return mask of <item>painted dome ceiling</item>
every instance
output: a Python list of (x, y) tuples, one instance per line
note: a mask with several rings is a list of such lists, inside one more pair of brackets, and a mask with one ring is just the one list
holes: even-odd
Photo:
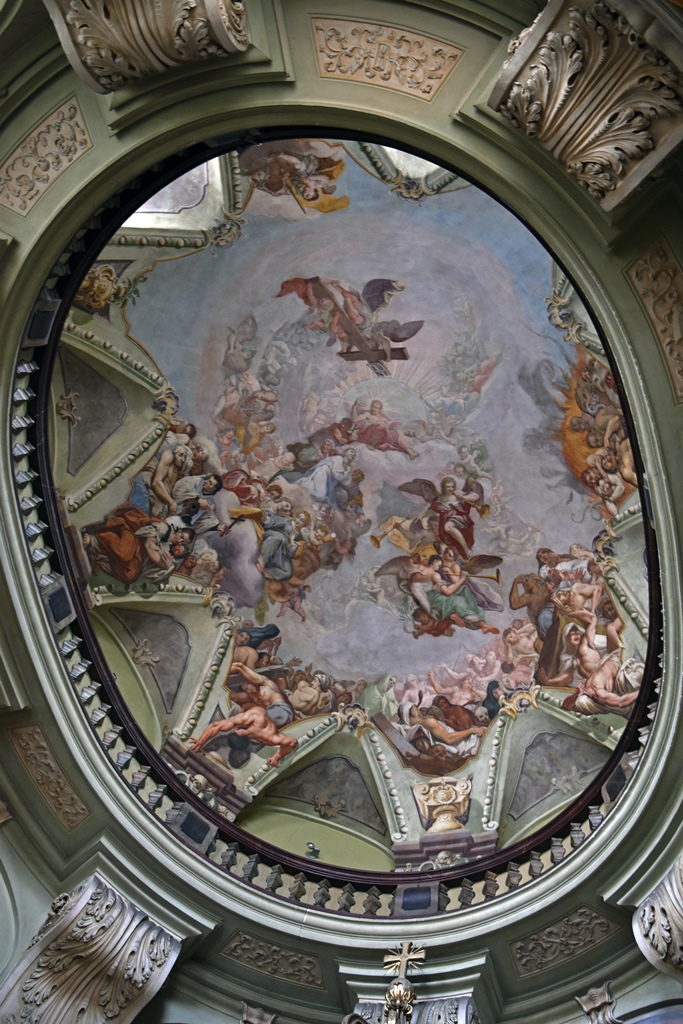
[(54, 356), (49, 414), (51, 466), (75, 601), (137, 728), (182, 783), (223, 819), (286, 853), (361, 871), (451, 869), (509, 854), (558, 819), (568, 822), (580, 800), (613, 803), (628, 776), (621, 739), (634, 727), (648, 649), (648, 582), (636, 460), (615, 374), (586, 308), (544, 247), (505, 207), (449, 170), (371, 143), (287, 139), (231, 152), (188, 173), (145, 203), (101, 252), (77, 292)]

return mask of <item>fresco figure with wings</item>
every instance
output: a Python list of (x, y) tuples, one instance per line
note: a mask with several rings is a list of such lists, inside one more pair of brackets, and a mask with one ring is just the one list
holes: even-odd
[(465, 560), (471, 556), (474, 545), (474, 521), (472, 517), (472, 509), (476, 509), (480, 516), (486, 516), (489, 510), (484, 501), (484, 492), (481, 483), (473, 477), (465, 475), (463, 489), (458, 488), (456, 478), (447, 476), (442, 480), (440, 493), (431, 481), (421, 478), (417, 478), (399, 486), (399, 490), (405, 493), (419, 496), (428, 503), (429, 510), (437, 514), (439, 518), (437, 536), (441, 542), (454, 549)]
[(330, 347), (337, 340), (340, 344), (339, 356), (347, 360), (368, 362), (376, 375), (387, 376), (386, 362), (397, 359), (409, 359), (408, 351), (400, 344), (411, 339), (422, 328), (424, 320), (401, 323), (396, 320), (377, 320), (377, 314), (388, 304), (395, 293), (406, 288), (403, 282), (386, 279), (371, 279), (360, 293), (338, 281), (317, 276), (312, 278), (293, 278), (283, 282), (276, 297), (295, 294), (314, 312), (314, 316), (308, 315), (302, 323), (307, 330), (316, 334)]

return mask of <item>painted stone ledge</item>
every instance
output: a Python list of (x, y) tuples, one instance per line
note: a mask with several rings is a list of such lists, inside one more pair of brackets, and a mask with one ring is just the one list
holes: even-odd
[(43, 797), (52, 811), (66, 830), (71, 831), (90, 815), (90, 811), (79, 797), (64, 773), (48, 743), (39, 724), (7, 730), (9, 737), (27, 771)]
[[(51, 185), (78, 159), (92, 147), (92, 142), (76, 97), (71, 97), (48, 114), (21, 142), (0, 165), (0, 205), (25, 217)], [(3, 242), (4, 235), (0, 240), (0, 255), (9, 241)]]
[(676, 404), (683, 402), (683, 269), (666, 238), (662, 237), (640, 256), (626, 271), (632, 285), (643, 305), (660, 345), (667, 368)]
[(113, 1019), (119, 1024), (128, 1024), (158, 990), (170, 972), (181, 948), (180, 939), (164, 929), (98, 875), (94, 874), (73, 891), (56, 897), (45, 923), (0, 989), (0, 1020), (25, 1024), (61, 1024), (77, 1020), (82, 1024), (102, 1024)]
[(683, 983), (683, 858), (679, 857), (663, 880), (635, 911), (632, 922), (635, 939), (645, 958), (659, 971)]
[(101, 93), (112, 92), (134, 80), (200, 60), (225, 57), (233, 53), (246, 50), (249, 44), (245, 0), (164, 0), (163, 4), (154, 0), (43, 0), (52, 19), (67, 57), (79, 76), (94, 90)]
[(572, 177), (608, 211), (619, 204), (652, 173), (683, 138), (683, 80), (679, 66), (645, 41), (619, 11), (601, 0), (552, 0), (534, 23), (510, 44), (508, 59), (489, 99), (489, 105), (555, 157)]

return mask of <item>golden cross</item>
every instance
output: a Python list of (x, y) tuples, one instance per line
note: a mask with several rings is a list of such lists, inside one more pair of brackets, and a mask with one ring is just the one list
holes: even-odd
[(389, 950), (384, 957), (384, 968), (386, 973), (396, 972), (399, 977), (407, 977), (408, 971), (412, 967), (419, 969), (418, 962), (425, 960), (425, 951), (423, 947), (413, 946), (412, 942), (404, 941), (400, 948)]

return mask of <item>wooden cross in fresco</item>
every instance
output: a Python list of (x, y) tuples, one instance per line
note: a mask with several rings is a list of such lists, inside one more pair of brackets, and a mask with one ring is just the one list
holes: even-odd
[(384, 968), (385, 972), (390, 973), (396, 972), (398, 976), (407, 978), (408, 972), (411, 967), (415, 967), (419, 970), (418, 963), (425, 960), (425, 951), (423, 947), (413, 946), (412, 942), (404, 941), (400, 948), (389, 950), (384, 957)]

